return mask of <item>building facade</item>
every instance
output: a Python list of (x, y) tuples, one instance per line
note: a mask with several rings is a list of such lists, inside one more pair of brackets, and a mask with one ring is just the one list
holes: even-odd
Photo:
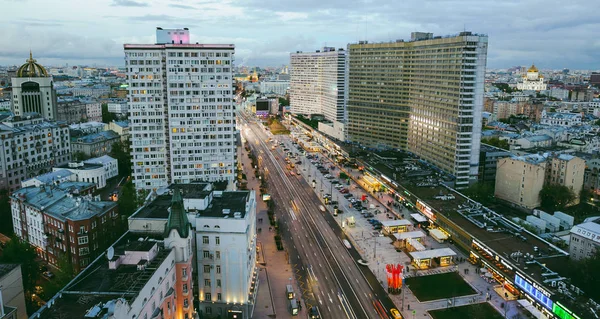
[(592, 217), (585, 220), (584, 223), (574, 226), (570, 231), (569, 251), (571, 259), (579, 260), (592, 257), (596, 252), (599, 245), (600, 247), (600, 219), (597, 217)]
[(488, 182), (495, 183), (496, 178), (497, 164), (498, 160), (504, 158), (512, 156), (512, 153), (506, 150), (482, 143), (480, 149), (479, 175), (478, 177), (480, 182)]
[(277, 95), (282, 96), (286, 95), (290, 86), (290, 81), (262, 81), (264, 82), (260, 82), (260, 92), (263, 94), (273, 94)]
[[(118, 175), (118, 167), (117, 160), (106, 155), (97, 158), (93, 158), (82, 162), (73, 162), (53, 168), (53, 172), (61, 172), (68, 171), (72, 173), (68, 175), (68, 177), (70, 181), (81, 182), (94, 183), (97, 189), (101, 189), (107, 186), (107, 180)], [(67, 175), (67, 174), (62, 173), (62, 175)]]
[(12, 192), (20, 187), (21, 181), (47, 172), (54, 166), (69, 162), (71, 158), (71, 149), (68, 126), (47, 121), (42, 118), (37, 114), (31, 114), (24, 118), (14, 117), (0, 123), (0, 189), (7, 189)]
[(564, 154), (561, 154), (554, 156), (550, 159), (547, 167), (546, 180), (546, 184), (553, 184), (565, 186), (571, 190), (575, 196), (575, 201), (569, 204), (572, 205), (578, 204), (580, 200), (580, 195), (584, 182), (586, 164), (584, 159), (572, 155)]
[(558, 112), (548, 112), (543, 110), (541, 114), (541, 119), (540, 124), (547, 125), (568, 127), (582, 125), (582, 113)]
[(67, 124), (71, 124), (85, 122), (88, 120), (87, 115), (86, 104), (85, 104), (78, 100), (62, 100), (57, 103), (57, 120), (66, 122)]
[[(12, 193), (10, 198), (14, 231), (17, 236), (35, 247), (39, 257), (53, 266), (59, 266), (60, 260), (66, 258), (72, 265), (74, 270), (78, 272), (86, 267), (110, 245), (121, 233), (121, 219), (115, 202), (104, 202), (92, 198), (91, 193), (95, 188), (91, 183), (82, 183), (67, 182), (56, 185), (22, 188)], [(84, 195), (81, 191), (90, 193)]]
[(0, 264), (0, 292), (1, 296), (0, 301), (0, 306), (3, 310), (1, 318), (4, 319), (24, 319), (28, 318), (27, 314), (26, 307), (21, 266), (18, 264)]
[(101, 103), (95, 102), (87, 102), (86, 104), (85, 102), (86, 111), (86, 115), (88, 120), (91, 121), (101, 122), (102, 120), (102, 112)]
[(348, 137), (350, 141), (372, 148), (408, 150), (454, 176), (456, 187), (465, 187), (476, 180), (478, 172), (485, 71), (487, 54), (487, 36), (463, 32), (456, 36), (434, 38), (432, 34), (414, 32), (410, 41), (399, 40), (391, 43), (369, 43), (365, 41), (349, 45), (348, 72)]
[(112, 145), (116, 142), (120, 141), (120, 136), (115, 132), (110, 130), (81, 136), (73, 136), (71, 139), (71, 150), (73, 153), (77, 152), (81, 152), (86, 155), (92, 157), (100, 157), (106, 155), (110, 153), (112, 149)]
[(234, 44), (190, 44), (189, 31), (185, 29), (157, 29), (157, 44), (124, 45), (129, 95), (129, 107), (133, 173), (134, 182), (137, 189), (154, 189), (167, 186), (172, 183), (187, 183), (194, 180), (217, 181), (233, 181), (236, 160), (233, 74)]
[(297, 114), (309, 115), (314, 114), (322, 114), (327, 120), (332, 121), (345, 122), (346, 58), (346, 51), (342, 49), (337, 49), (330, 47), (326, 47), (321, 50), (307, 53), (301, 52), (293, 53), (289, 56), (291, 61), (290, 68), (290, 109), (292, 113)]
[(57, 99), (52, 77), (49, 75), (44, 67), (37, 63), (30, 52), (29, 60), (16, 71), (15, 76), (11, 79), (12, 87), (12, 108), (15, 116), (23, 116), (27, 113), (38, 113), (44, 118), (51, 121), (57, 120)]
[(540, 155), (534, 154), (535, 155), (498, 159), (497, 164), (495, 190), (496, 197), (514, 204), (528, 209), (532, 209), (540, 205), (539, 193), (543, 188), (545, 180), (546, 164), (546, 157)]
[(126, 115), (128, 112), (128, 107), (127, 103), (109, 103), (108, 102), (107, 107), (108, 112), (118, 114)]

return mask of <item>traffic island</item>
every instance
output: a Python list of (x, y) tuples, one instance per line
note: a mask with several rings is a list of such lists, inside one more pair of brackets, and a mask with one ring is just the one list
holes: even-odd
[(426, 276), (410, 277), (405, 279), (405, 283), (420, 302), (424, 302), (429, 301), (476, 294), (476, 291), (456, 272), (446, 273)]
[(479, 304), (474, 304), (456, 307), (428, 311), (428, 314), (434, 319), (462, 319), (466, 318), (473, 319), (500, 319), (504, 318), (501, 314), (496, 311), (495, 308), (488, 303), (481, 303)]

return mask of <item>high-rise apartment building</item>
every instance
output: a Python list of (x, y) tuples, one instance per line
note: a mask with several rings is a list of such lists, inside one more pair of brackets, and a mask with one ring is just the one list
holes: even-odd
[(327, 120), (340, 122), (344, 122), (345, 112), (345, 92), (346, 52), (342, 49), (337, 50), (331, 47), (326, 47), (315, 52), (298, 52), (290, 54), (291, 65), (290, 74), (291, 72), (289, 95), (290, 93), (290, 108), (292, 113), (308, 115), (313, 114), (322, 114)]
[(387, 148), (408, 150), (454, 176), (456, 187), (464, 187), (476, 179), (478, 170), (484, 85), (487, 51), (487, 36), (462, 31), (458, 36), (435, 37), (430, 33), (412, 32), (411, 41), (400, 41), (384, 43), (370, 43), (363, 41), (348, 46), (348, 80), (347, 123), (349, 139), (364, 146), (383, 149)]
[(167, 186), (172, 183), (188, 183), (195, 180), (212, 181), (233, 181), (236, 158), (235, 145), (235, 118), (233, 102), (233, 76), (234, 44), (193, 44), (189, 42), (189, 30), (185, 29), (167, 29), (157, 28), (157, 44), (124, 44), (127, 75), (133, 171), (134, 182), (137, 189), (154, 189)]
[(30, 51), (30, 58), (16, 71), (15, 76), (11, 79), (12, 87), (12, 108), (15, 116), (21, 117), (28, 113), (38, 113), (44, 118), (51, 121), (57, 120), (57, 103), (56, 90), (54, 89), (52, 77), (47, 73), (46, 69), (35, 60)]

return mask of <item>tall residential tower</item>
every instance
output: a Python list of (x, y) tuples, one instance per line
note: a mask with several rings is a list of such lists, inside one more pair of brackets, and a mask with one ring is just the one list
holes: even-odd
[(290, 107), (292, 113), (309, 115), (314, 114), (322, 114), (327, 120), (335, 122), (344, 122), (345, 100), (345, 84), (346, 52), (342, 49), (337, 50), (331, 47), (326, 47), (315, 52), (302, 52), (292, 53), (290, 57), (291, 61), (290, 93)]
[(478, 170), (484, 85), (487, 51), (487, 36), (462, 31), (458, 36), (435, 37), (430, 33), (413, 32), (410, 41), (400, 41), (384, 43), (368, 43), (364, 41), (349, 45), (347, 122), (349, 139), (364, 146), (383, 149), (405, 149), (456, 177), (456, 187), (464, 187), (477, 179)]
[(236, 158), (235, 145), (235, 118), (233, 100), (233, 76), (234, 44), (195, 44), (189, 43), (189, 29), (167, 29), (157, 28), (157, 44), (124, 44), (127, 74), (134, 185), (139, 189), (154, 189), (176, 183), (188, 183), (195, 180), (210, 181), (233, 181)]

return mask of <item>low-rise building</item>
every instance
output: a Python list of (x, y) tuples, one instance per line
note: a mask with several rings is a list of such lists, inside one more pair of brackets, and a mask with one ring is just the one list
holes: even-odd
[(121, 141), (125, 142), (129, 140), (130, 136), (129, 129), (129, 123), (128, 119), (123, 121), (113, 121), (108, 124), (105, 124), (105, 129), (106, 131), (111, 130), (115, 132), (121, 136)]
[(52, 169), (56, 172), (61, 172), (68, 171), (73, 173), (69, 175), (69, 180), (74, 181), (92, 183), (96, 184), (97, 189), (101, 189), (105, 187), (109, 179), (118, 175), (118, 165), (117, 160), (106, 155), (104, 156), (87, 160), (82, 162), (72, 162)]
[(68, 124), (79, 123), (88, 121), (87, 114), (86, 105), (79, 100), (75, 99), (64, 100), (60, 99), (57, 104), (57, 120), (65, 122)]
[(495, 189), (495, 196), (519, 206), (532, 209), (540, 205), (539, 193), (544, 185), (547, 160), (545, 156), (534, 154), (528, 156), (512, 157), (499, 159), (497, 163)]
[(574, 126), (582, 124), (582, 113), (558, 112), (548, 112), (543, 109), (540, 123), (544, 125), (554, 125), (568, 127)]
[(568, 154), (559, 154), (549, 158), (546, 175), (546, 184), (553, 184), (565, 186), (571, 190), (575, 196), (575, 201), (570, 205), (578, 204), (580, 199), (580, 195), (583, 185), (586, 165), (584, 159)]
[(71, 135), (73, 136), (90, 134), (97, 133), (101, 132), (105, 130), (104, 125), (105, 127), (105, 124), (101, 122), (86, 122), (82, 123), (74, 124), (69, 125), (69, 129), (70, 129), (72, 133)]
[(86, 113), (88, 121), (102, 122), (102, 112), (101, 103), (97, 102), (92, 102), (90, 101), (85, 103), (86, 109)]
[(570, 231), (569, 252), (572, 259), (578, 260), (591, 257), (597, 250), (598, 246), (600, 246), (600, 217), (592, 217), (585, 220), (584, 223), (574, 226)]
[(99, 157), (107, 154), (111, 152), (112, 148), (112, 144), (120, 140), (120, 136), (115, 132), (110, 130), (81, 136), (73, 136), (71, 139), (71, 150), (73, 153), (78, 152), (82, 152), (88, 156), (95, 157)]
[(23, 278), (20, 264), (0, 264), (0, 306), (3, 310), (0, 314), (0, 319), (24, 319), (28, 318), (26, 308), (23, 283)]
[(521, 149), (542, 148), (548, 147), (552, 146), (553, 141), (551, 137), (545, 134), (538, 135), (528, 135), (514, 140), (514, 145), (518, 145)]
[(7, 189), (12, 192), (20, 187), (23, 180), (48, 172), (51, 167), (69, 162), (71, 158), (70, 132), (67, 126), (59, 123), (46, 121), (37, 113), (31, 113), (22, 118), (18, 117), (12, 117), (0, 123), (0, 189)]
[(108, 112), (116, 114), (125, 115), (128, 113), (128, 107), (127, 102), (123, 102), (121, 103), (107, 103), (107, 108)]
[(14, 232), (18, 237), (34, 246), (40, 258), (52, 265), (58, 266), (61, 258), (66, 258), (72, 265), (74, 270), (78, 272), (86, 267), (98, 256), (117, 238), (122, 234), (121, 219), (115, 202), (100, 201), (96, 198), (92, 198), (91, 193), (95, 188), (92, 183), (70, 182), (65, 182), (57, 185), (24, 187), (12, 193), (10, 199)]
[(54, 169), (52, 172), (50, 172), (30, 178), (21, 182), (21, 187), (29, 187), (31, 186), (38, 187), (42, 185), (58, 185), (62, 183), (70, 181), (74, 181), (72, 177), (73, 173), (68, 170), (61, 169), (59, 170)]

